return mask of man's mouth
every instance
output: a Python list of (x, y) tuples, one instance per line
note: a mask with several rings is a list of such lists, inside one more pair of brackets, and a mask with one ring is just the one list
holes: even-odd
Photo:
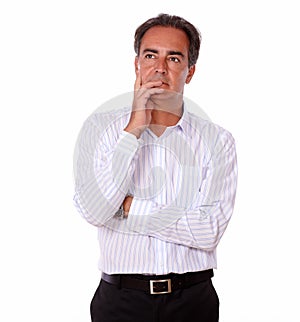
[(168, 87), (169, 85), (167, 82), (163, 81), (162, 80), (162, 84), (160, 86), (156, 86), (154, 87), (160, 88), (164, 87)]
[(151, 80), (148, 81), (157, 82), (159, 81), (163, 83), (159, 86), (154, 86), (157, 87), (164, 87), (169, 86), (167, 79), (164, 78), (158, 75), (155, 76), (149, 79)]

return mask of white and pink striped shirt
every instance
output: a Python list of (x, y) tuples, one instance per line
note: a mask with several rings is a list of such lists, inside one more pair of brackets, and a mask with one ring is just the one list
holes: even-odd
[[(237, 165), (234, 139), (230, 133), (219, 126), (192, 113), (185, 107), (181, 118), (175, 126), (168, 127), (162, 135), (158, 137), (150, 130), (146, 129), (138, 140), (134, 135), (123, 131), (129, 120), (131, 109), (127, 108), (113, 111), (93, 114), (87, 119), (81, 130), (76, 148), (75, 173), (76, 189), (74, 199), (77, 209), (88, 222), (98, 227), (98, 235), (100, 250), (99, 270), (109, 274), (120, 273), (165, 274), (172, 272), (180, 273), (204, 270), (217, 267), (216, 248), (227, 226), (233, 211), (237, 181)], [(134, 195), (128, 218), (122, 218), (116, 215), (127, 193)]]

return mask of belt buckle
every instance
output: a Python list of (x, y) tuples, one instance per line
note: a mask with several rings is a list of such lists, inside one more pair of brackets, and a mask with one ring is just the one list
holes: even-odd
[[(171, 279), (165, 279), (161, 280), (150, 280), (150, 294), (164, 294), (171, 293)], [(164, 283), (168, 284), (165, 286), (167, 286), (166, 290), (160, 291), (155, 291), (155, 284), (157, 284), (158, 283)]]

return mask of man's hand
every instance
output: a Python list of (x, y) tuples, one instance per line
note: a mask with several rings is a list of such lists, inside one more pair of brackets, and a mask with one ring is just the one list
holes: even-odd
[(132, 196), (126, 196), (123, 202), (123, 205), (124, 217), (127, 218), (129, 213), (130, 208), (133, 198)]
[(132, 111), (130, 119), (128, 124), (124, 130), (133, 134), (138, 138), (139, 138), (142, 133), (149, 125), (151, 121), (151, 113), (154, 106), (153, 102), (151, 100), (151, 96), (153, 95), (162, 93), (164, 90), (158, 87), (164, 83), (160, 80), (152, 81), (142, 84), (141, 79), (140, 73), (141, 72), (137, 71), (137, 75), (134, 87), (134, 95)]

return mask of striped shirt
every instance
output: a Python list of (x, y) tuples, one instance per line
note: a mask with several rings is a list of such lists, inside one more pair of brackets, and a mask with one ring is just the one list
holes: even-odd
[[(233, 211), (237, 181), (237, 165), (234, 139), (230, 133), (221, 127), (190, 112), (185, 107), (182, 116), (176, 125), (167, 128), (161, 136), (157, 137), (150, 129), (146, 129), (139, 139), (123, 130), (128, 123), (131, 111), (129, 107), (117, 110), (92, 114), (85, 122), (80, 132), (76, 148), (74, 167), (75, 171), (75, 191), (74, 202), (81, 215), (90, 223), (98, 227), (98, 237), (100, 249), (99, 269), (109, 274), (121, 273), (166, 274), (171, 272), (180, 273), (204, 270), (217, 267), (216, 248), (227, 226)], [(127, 194), (134, 195), (128, 218), (118, 216), (118, 211)]]

